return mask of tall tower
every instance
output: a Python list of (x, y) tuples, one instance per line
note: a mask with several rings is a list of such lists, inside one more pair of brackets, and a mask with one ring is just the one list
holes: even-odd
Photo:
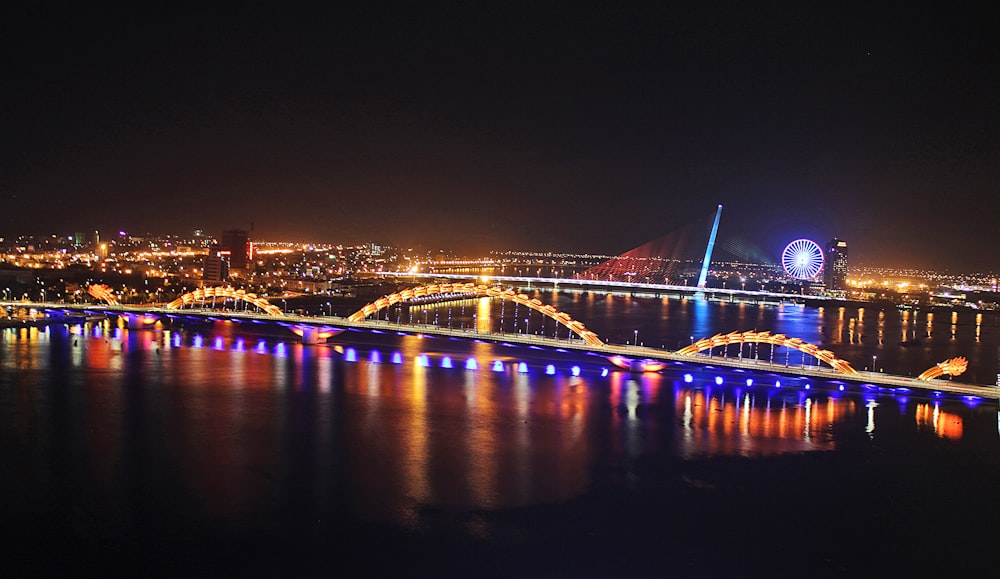
[(847, 286), (848, 256), (848, 246), (846, 241), (835, 238), (827, 244), (826, 259), (826, 268), (824, 272), (824, 282), (828, 290), (841, 291), (846, 290)]
[(242, 230), (227, 230), (222, 233), (220, 247), (222, 255), (227, 256), (229, 261), (229, 272), (234, 275), (240, 276), (248, 274), (251, 262), (251, 244), (248, 231)]

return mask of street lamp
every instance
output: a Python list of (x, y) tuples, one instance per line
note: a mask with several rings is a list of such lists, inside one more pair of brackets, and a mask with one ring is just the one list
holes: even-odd
[(634, 331), (634, 341), (633, 345), (636, 346), (638, 346), (638, 342), (637, 337), (638, 330), (636, 328)]
[(877, 355), (873, 354), (872, 359), (872, 372), (876, 372), (876, 363)]
[(328, 310), (327, 314), (328, 316), (332, 316), (332, 307), (330, 302), (326, 302), (326, 305)]

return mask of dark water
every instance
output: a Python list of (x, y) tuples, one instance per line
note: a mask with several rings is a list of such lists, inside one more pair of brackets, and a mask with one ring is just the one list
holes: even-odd
[[(203, 327), (130, 331), (107, 325), (6, 331), (0, 340), (0, 509), (4, 514), (3, 544), (15, 575), (111, 575), (586, 576), (869, 576), (910, 572), (919, 576), (987, 573), (999, 508), (991, 498), (1000, 480), (1000, 438), (996, 402), (930, 398), (896, 392), (785, 380), (779, 389), (768, 374), (725, 374), (719, 386), (709, 372), (689, 366), (658, 374), (603, 373), (607, 364), (597, 357), (426, 337), (352, 333), (327, 346), (302, 346), (283, 338), (251, 336), (232, 324)], [(914, 373), (955, 352), (996, 367), (996, 326), (974, 319), (916, 321), (865, 312), (562, 295), (547, 297), (603, 335), (675, 342), (732, 329), (771, 329), (823, 343), (860, 366), (873, 352), (899, 373)], [(932, 335), (915, 348), (897, 345), (915, 326)]]

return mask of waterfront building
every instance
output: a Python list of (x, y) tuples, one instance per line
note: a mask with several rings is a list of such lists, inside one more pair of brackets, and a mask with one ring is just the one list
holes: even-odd
[(826, 268), (824, 272), (824, 280), (827, 290), (838, 291), (844, 291), (847, 287), (848, 255), (847, 241), (835, 238), (827, 244), (826, 261)]

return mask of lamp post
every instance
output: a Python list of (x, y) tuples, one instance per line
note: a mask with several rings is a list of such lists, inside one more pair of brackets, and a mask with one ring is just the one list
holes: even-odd
[(876, 372), (876, 363), (877, 355), (873, 354), (872, 359), (872, 372)]
[(636, 328), (634, 331), (634, 340), (633, 344), (634, 346), (638, 346), (638, 342), (637, 335), (638, 331)]

